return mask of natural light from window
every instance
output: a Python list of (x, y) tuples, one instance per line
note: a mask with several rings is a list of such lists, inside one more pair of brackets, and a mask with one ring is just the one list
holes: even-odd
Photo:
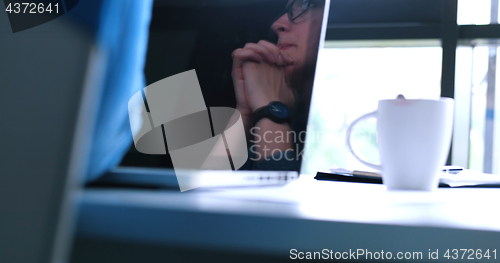
[[(301, 172), (307, 174), (314, 174), (318, 171), (326, 171), (331, 167), (364, 170), (372, 170), (357, 161), (347, 150), (345, 142), (346, 129), (353, 120), (364, 114), (376, 110), (378, 100), (395, 98), (399, 93), (408, 98), (429, 98), (436, 99), (440, 97), (440, 90), (442, 50), (438, 45), (431, 47), (374, 47), (352, 48), (326, 48), (320, 51), (317, 70), (317, 77), (313, 93), (306, 140), (305, 160)], [(353, 146), (370, 161), (377, 162), (379, 158), (376, 143), (376, 120), (368, 120), (357, 126), (353, 132)]]
[[(481, 25), (493, 23), (491, 21), (492, 0), (458, 0), (458, 4), (457, 23), (460, 25), (468, 25), (466, 24)], [(498, 23), (498, 19), (495, 20), (494, 23)], [(496, 10), (498, 15), (498, 6)]]

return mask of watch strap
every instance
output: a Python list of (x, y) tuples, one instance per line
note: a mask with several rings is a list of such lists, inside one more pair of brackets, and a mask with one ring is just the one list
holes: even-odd
[[(275, 115), (270, 111), (270, 106), (275, 102), (271, 102), (271, 103), (256, 110), (252, 115), (252, 127), (255, 127), (258, 122), (263, 118), (267, 118), (276, 123), (283, 124), (281, 123), (286, 123), (291, 124), (291, 121), (288, 108), (286, 108), (288, 112), (287, 116), (286, 118), (282, 118), (278, 117)], [(284, 104), (282, 106), (286, 107)]]

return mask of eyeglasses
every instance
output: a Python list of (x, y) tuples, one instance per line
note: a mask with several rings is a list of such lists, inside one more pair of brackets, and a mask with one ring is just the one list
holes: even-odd
[(285, 11), (288, 15), (288, 18), (292, 21), (293, 21), (308, 11), (310, 7), (316, 6), (316, 3), (312, 0), (294, 0), (286, 7)]

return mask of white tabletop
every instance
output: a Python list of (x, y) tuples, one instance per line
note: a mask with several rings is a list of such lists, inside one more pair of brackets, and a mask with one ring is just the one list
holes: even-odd
[(320, 181), (303, 175), (300, 179), (287, 185), (272, 187), (194, 190), (182, 193), (164, 190), (85, 190), (82, 200), (82, 207), (77, 234), (84, 237), (144, 241), (169, 245), (198, 246), (206, 248), (223, 249), (231, 248), (240, 251), (265, 253), (277, 255), (288, 255), (291, 248), (316, 251), (324, 249), (345, 250), (363, 248), (403, 251), (421, 251), (463, 248), (500, 250), (500, 189), (478, 188), (463, 188), (459, 189), (441, 188), (433, 192), (405, 191), (387, 191), (383, 185)]

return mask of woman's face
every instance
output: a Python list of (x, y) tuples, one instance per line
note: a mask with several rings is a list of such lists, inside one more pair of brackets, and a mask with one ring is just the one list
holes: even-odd
[[(285, 68), (288, 79), (291, 80), (293, 75), (308, 68), (314, 69), (316, 62), (321, 30), (322, 21), (324, 9), (324, 1), (318, 0), (312, 0), (313, 5), (304, 13), (292, 21), (289, 18), (287, 13), (286, 13), (273, 23), (271, 27), (274, 32), (278, 35), (278, 41), (277, 46), (282, 50), (292, 56), (295, 62)], [(296, 0), (295, 5), (302, 3), (303, 0)], [(293, 2), (290, 0), (287, 5), (287, 7)]]

